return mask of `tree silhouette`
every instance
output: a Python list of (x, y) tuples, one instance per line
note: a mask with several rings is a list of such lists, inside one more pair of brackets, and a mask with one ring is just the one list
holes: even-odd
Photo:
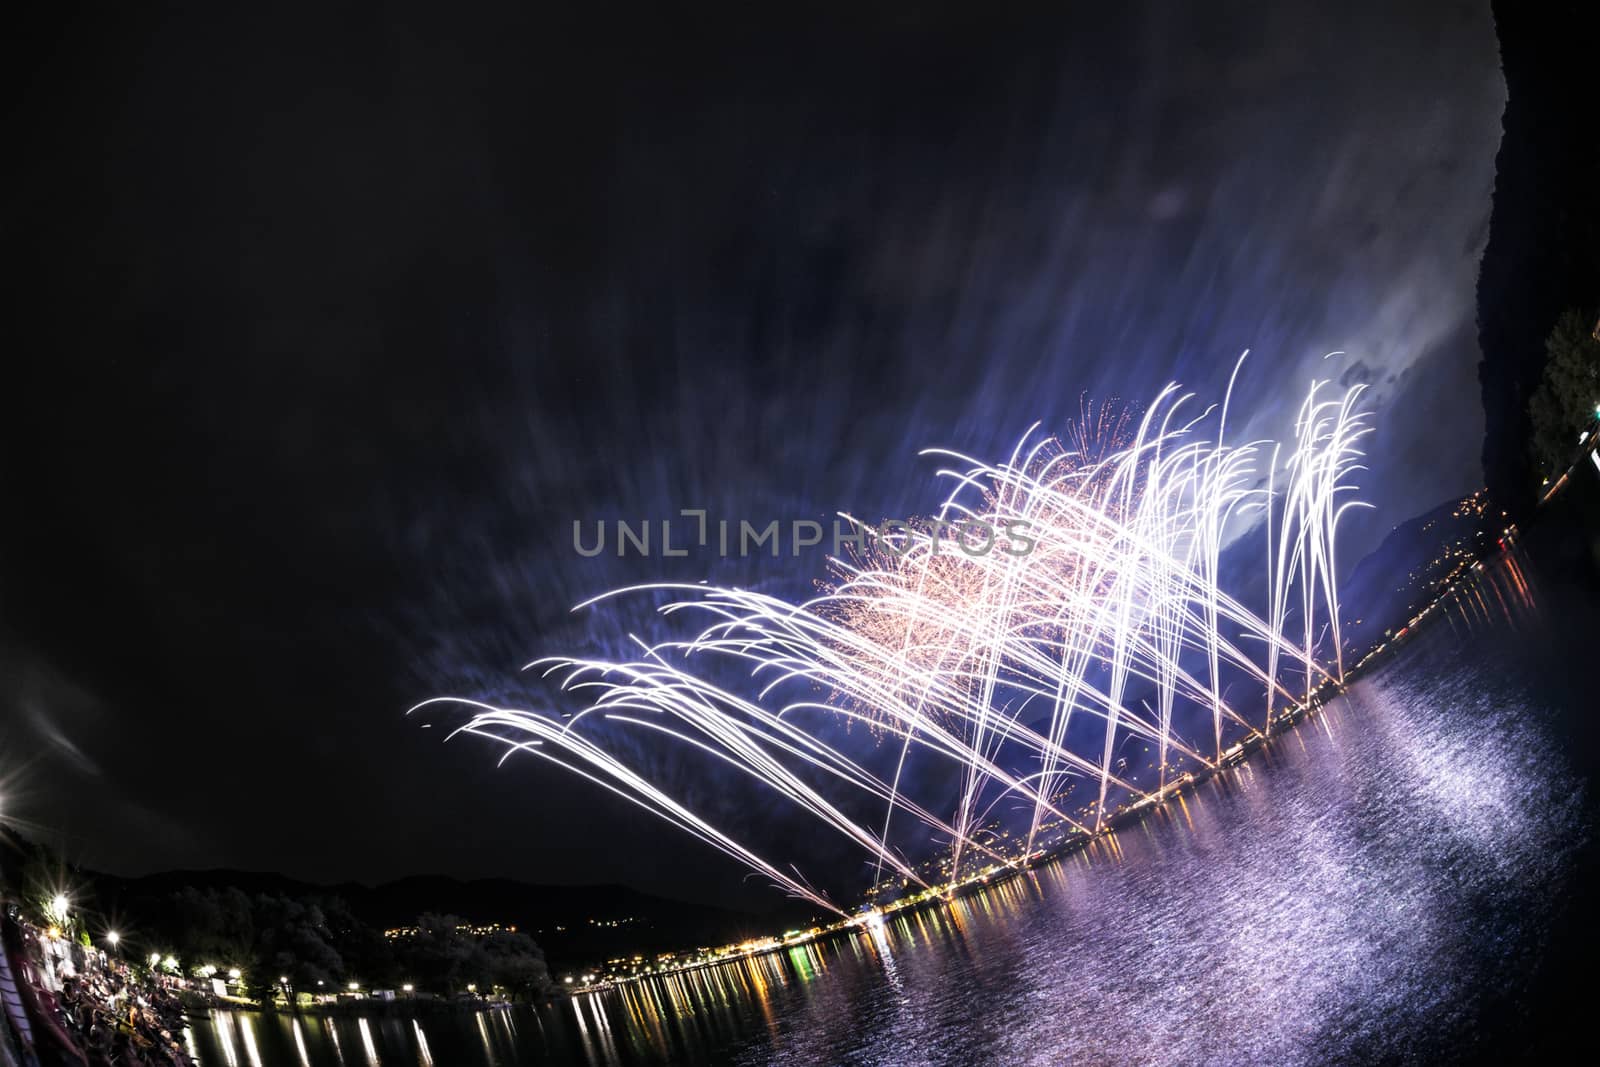
[(1575, 309), (1570, 309), (1562, 314), (1546, 341), (1547, 358), (1541, 380), (1528, 405), (1532, 431), (1529, 448), (1534, 461), (1546, 475), (1559, 471), (1571, 456), (1580, 433), (1600, 412), (1600, 343), (1593, 335), (1589, 318)]

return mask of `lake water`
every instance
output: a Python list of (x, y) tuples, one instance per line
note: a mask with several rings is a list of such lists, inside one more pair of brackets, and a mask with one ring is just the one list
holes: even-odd
[(745, 1064), (1265, 1063), (1496, 1061), (1541, 1055), (1572, 1038), (1583, 987), (1569, 984), (1561, 967), (1591, 963), (1592, 921), (1572, 903), (1591, 882), (1594, 754), (1585, 656), (1594, 655), (1588, 596), (1537, 575), (1527, 559), (1502, 561), (1398, 655), (1334, 703), (1226, 775), (1085, 852), (967, 898), (820, 944), (547, 1006), (474, 1016), (358, 1021), (226, 1013), (196, 1019), (190, 1040), (203, 1065), (487, 1065), (712, 1061)]

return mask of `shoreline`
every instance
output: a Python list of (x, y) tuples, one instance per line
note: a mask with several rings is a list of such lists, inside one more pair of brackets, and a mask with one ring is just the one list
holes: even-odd
[[(1482, 568), (1481, 562), (1444, 590), (1393, 637), (1366, 653), (1340, 681), (1326, 680), (1306, 701), (1290, 706), (1273, 718), (1265, 730), (1256, 729), (1223, 751), (1221, 759), (1197, 772), (1188, 770), (1167, 785), (1118, 808), (1097, 831), (1076, 834), (1055, 845), (1008, 864), (993, 864), (965, 877), (883, 905), (861, 907), (857, 913), (823, 926), (789, 935), (762, 939), (747, 950), (641, 974), (616, 977), (558, 991), (557, 999), (604, 992), (642, 982), (767, 956), (795, 947), (827, 941), (855, 929), (881, 927), (888, 918), (912, 914), (1005, 883), (1076, 854), (1100, 840), (1114, 836), (1121, 829), (1138, 824), (1157, 809), (1246, 762), (1252, 755), (1297, 727), (1369, 673), (1375, 660), (1416, 626), (1444, 599)], [(1509, 545), (1492, 558), (1497, 559), (1509, 550)]]
[(551, 994), (523, 1001), (407, 996), (391, 1000), (370, 998), (292, 1006), (204, 998), (199, 1010), (244, 1011), (322, 1017), (411, 1017), (506, 1010), (520, 1004), (536, 1007), (723, 965), (769, 956), (792, 948), (824, 942), (859, 929), (881, 928), (887, 920), (932, 908), (1009, 881), (1065, 859), (1146, 819), (1151, 813), (1248, 761), (1253, 755), (1289, 733), (1386, 662), (1384, 653), (1398, 650), (1447, 598), (1517, 546), (1512, 534), (1494, 555), (1476, 561), (1384, 641), (1361, 656), (1340, 681), (1328, 679), (1305, 700), (1282, 709), (1265, 728), (1254, 729), (1223, 751), (1220, 759), (1196, 771), (1186, 771), (1167, 784), (1119, 807), (1093, 833), (1076, 832), (1056, 844), (1007, 863), (993, 863), (966, 876), (881, 905), (858, 904), (854, 913), (823, 926), (747, 940), (724, 954), (640, 973), (557, 987)]
[(266, 1004), (244, 999), (191, 996), (183, 998), (184, 1009), (192, 1024), (195, 1016), (203, 1016), (212, 1012), (247, 1012), (265, 1015), (325, 1018), (415, 1018), (431, 1016), (464, 1015), (507, 1010), (520, 1003), (530, 1004), (553, 1003), (561, 998), (557, 996), (530, 1001), (449, 999), (430, 997), (387, 1000), (371, 998), (355, 1001), (289, 1006), (278, 1003)]
[(1381, 643), (1369, 650), (1339, 680), (1327, 679), (1307, 699), (1284, 709), (1262, 729), (1254, 729), (1223, 752), (1219, 761), (1198, 771), (1187, 771), (1167, 785), (1119, 807), (1096, 832), (1075, 834), (1051, 847), (1006, 864), (993, 864), (956, 882), (947, 883), (883, 905), (858, 905), (858, 912), (822, 927), (742, 943), (746, 950), (640, 974), (626, 975), (559, 990), (556, 999), (603, 992), (642, 982), (767, 956), (795, 947), (829, 940), (854, 929), (881, 927), (888, 918), (911, 914), (1006, 882), (1069, 857), (1124, 828), (1138, 824), (1153, 811), (1246, 762), (1253, 755), (1297, 727), (1387, 661), (1383, 654), (1404, 645), (1445, 600), (1518, 547), (1517, 528), (1512, 526), (1494, 554), (1477, 560)]

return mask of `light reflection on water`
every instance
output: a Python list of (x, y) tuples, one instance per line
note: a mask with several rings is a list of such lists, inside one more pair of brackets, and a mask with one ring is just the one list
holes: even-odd
[(1538, 959), (1558, 896), (1587, 831), (1581, 785), (1564, 758), (1549, 701), (1526, 649), (1548, 636), (1524, 562), (1511, 557), (1450, 600), (1398, 659), (1234, 770), (1063, 861), (940, 907), (903, 915), (834, 940), (541, 1006), (471, 1016), (360, 1020), (216, 1014), (193, 1031), (204, 1064), (455, 1064), (729, 1062), (922, 1064), (1219, 1061), (1288, 1064), (1376, 1058), (1420, 1060), (1471, 1040), (1493, 992), (1519, 989)]

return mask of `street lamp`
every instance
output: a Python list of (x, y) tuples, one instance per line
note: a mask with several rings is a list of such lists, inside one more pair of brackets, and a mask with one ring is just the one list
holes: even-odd
[(107, 943), (114, 949), (117, 947), (120, 941), (120, 935), (115, 931), (111, 931), (106, 936)]

